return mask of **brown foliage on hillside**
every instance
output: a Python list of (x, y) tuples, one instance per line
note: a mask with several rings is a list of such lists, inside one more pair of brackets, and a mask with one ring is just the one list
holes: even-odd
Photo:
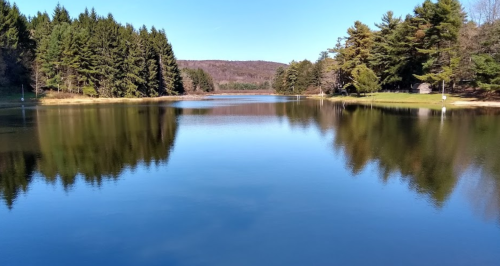
[(272, 81), (276, 71), (280, 67), (285, 67), (288, 65), (280, 63), (263, 61), (233, 61), (211, 60), (205, 60), (201, 61), (193, 60), (178, 60), (179, 68), (186, 68), (195, 69), (200, 68), (209, 73), (213, 78), (217, 91), (220, 84), (237, 83), (262, 84), (267, 81), (270, 85)]

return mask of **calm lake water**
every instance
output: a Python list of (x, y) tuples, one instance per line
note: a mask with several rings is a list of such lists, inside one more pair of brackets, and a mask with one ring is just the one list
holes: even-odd
[(500, 109), (449, 110), (444, 114), (439, 110), (361, 106), (273, 96), (243, 96), (239, 97), (213, 97), (205, 101), (84, 106), (36, 107), (0, 110), (0, 265), (229, 265), (500, 265)]

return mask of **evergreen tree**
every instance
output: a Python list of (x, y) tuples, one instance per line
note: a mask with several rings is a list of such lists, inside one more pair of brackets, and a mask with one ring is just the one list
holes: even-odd
[[(187, 68), (183, 70), (186, 74), (186, 80), (182, 80), (187, 82), (185, 83), (191, 85), (193, 91), (198, 91), (209, 92), (214, 91), (214, 83), (212, 77), (206, 72), (202, 69), (201, 68), (195, 69), (187, 69)], [(182, 87), (186, 88), (186, 84)]]
[(429, 14), (425, 15), (430, 18), (431, 25), (425, 32), (425, 43), (424, 48), (419, 50), (422, 53), (428, 55), (428, 60), (422, 65), (425, 72), (423, 75), (415, 75), (420, 80), (431, 83), (436, 84), (442, 81), (449, 82), (454, 81), (456, 70), (460, 61), (458, 53), (458, 41), (459, 33), (464, 21), (465, 16), (462, 10), (462, 6), (458, 0), (439, 0), (434, 4), (429, 4), (429, 0), (423, 4), (429, 6)]
[(310, 84), (316, 87), (321, 87), (324, 75), (324, 60), (318, 60), (312, 67), (310, 74)]
[(486, 54), (482, 54), (473, 56), (473, 61), (475, 65), (476, 79), (476, 83), (480, 88), (488, 90), (500, 90), (500, 58), (495, 58), (490, 55)]
[(51, 17), (46, 13), (39, 12), (28, 20), (20, 13), (16, 5), (10, 5), (8, 1), (0, 0), (0, 90), (4, 91), (22, 84), (31, 85), (36, 92), (47, 88), (102, 97), (155, 97), (161, 95), (170, 95), (183, 93), (182, 79), (172, 47), (168, 41), (164, 30), (157, 30), (153, 28), (150, 32), (144, 27), (137, 31), (130, 25), (122, 25), (116, 22), (111, 14), (105, 17), (99, 16), (93, 8), (89, 13), (88, 8), (74, 20), (69, 16), (68, 11), (58, 3)]
[(32, 58), (33, 46), (28, 30), (28, 22), (25, 16), (22, 15), (16, 5), (10, 5), (8, 1), (0, 0), (0, 56), (0, 91), (11, 91), (22, 85), (30, 85), (24, 81), (29, 80), (30, 74), (30, 66)]
[(400, 43), (401, 39), (398, 38), (397, 31), (402, 22), (401, 18), (394, 17), (393, 11), (389, 11), (382, 17), (382, 23), (376, 25), (380, 30), (375, 33), (374, 44), (370, 60), (370, 64), (375, 71), (377, 75), (381, 77), (382, 84), (392, 88), (397, 87), (402, 80), (402, 77), (398, 67), (394, 67), (402, 59), (400, 51), (401, 44)]
[(184, 92), (182, 85), (182, 81), (179, 69), (171, 45), (168, 41), (165, 32), (162, 30), (158, 31), (153, 27), (151, 30), (151, 38), (155, 51), (157, 55), (158, 63), (158, 79), (160, 84), (159, 88), (160, 94), (165, 95), (174, 95), (179, 94)]
[(287, 94), (296, 94), (296, 88), (298, 76), (298, 71), (299, 65), (297, 62), (293, 61), (290, 64), (289, 68), (285, 71), (284, 88), (284, 93)]
[(353, 70), (353, 84), (356, 88), (359, 97), (359, 93), (374, 92), (380, 90), (380, 86), (378, 78), (373, 70), (362, 64), (358, 66)]
[(36, 93), (40, 92), (42, 87), (46, 84), (46, 77), (42, 70), (42, 65), (44, 61), (45, 54), (46, 56), (48, 39), (52, 31), (51, 20), (49, 16), (46, 12), (44, 13), (38, 12), (37, 15), (30, 19), (29, 24), (29, 29), (32, 33), (31, 37), (34, 43), (35, 48), (34, 51), (34, 56), (31, 71), (32, 69), (32, 80), (31, 85)]
[(67, 10), (62, 6), (58, 3), (53, 13), (53, 21), (54, 25), (63, 24), (61, 23), (66, 23), (70, 24), (71, 23), (71, 19)]
[(139, 36), (131, 25), (127, 25), (126, 28), (122, 28), (121, 41), (122, 50), (121, 53), (124, 59), (120, 73), (124, 76), (120, 81), (124, 92), (125, 97), (142, 97), (147, 95), (143, 91), (139, 90), (144, 87), (145, 79), (141, 78), (141, 73), (145, 67), (145, 62), (141, 52), (141, 45)]
[(272, 87), (276, 93), (283, 94), (285, 93), (284, 83), (285, 77), (285, 70), (283, 67), (279, 67), (276, 71), (275, 75), (273, 80)]
[(339, 71), (339, 75), (343, 85), (349, 86), (352, 79), (352, 72), (356, 66), (363, 64), (368, 65), (374, 40), (373, 32), (369, 28), (368, 26), (358, 21), (356, 21), (353, 27), (348, 29), (348, 36), (344, 38), (343, 43), (341, 39), (336, 47), (331, 50), (335, 55), (338, 64), (336, 68)]
[(144, 59), (144, 67), (141, 75), (145, 79), (143, 92), (150, 97), (154, 97), (159, 95), (159, 82), (157, 78), (158, 76), (158, 63), (156, 58), (156, 54), (150, 39), (150, 35), (146, 27), (144, 25), (139, 32), (142, 50), (142, 55)]

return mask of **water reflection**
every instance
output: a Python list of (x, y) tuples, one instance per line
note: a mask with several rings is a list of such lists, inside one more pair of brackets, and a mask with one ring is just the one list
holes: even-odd
[(496, 109), (470, 109), (448, 110), (445, 115), (439, 110), (411, 108), (334, 104), (330, 103), (322, 106), (317, 102), (310, 101), (299, 104), (290, 104), (278, 105), (277, 114), (288, 117), (293, 125), (308, 126), (313, 124), (323, 131), (333, 128), (334, 133), (333, 150), (344, 155), (346, 167), (356, 176), (370, 164), (376, 164), (382, 182), (386, 183), (390, 178), (401, 178), (412, 190), (427, 197), (438, 208), (442, 207), (455, 189), (459, 181), (468, 182), (464, 187), (474, 208), (488, 218), (500, 219), (500, 147), (500, 111)]
[(21, 190), (26, 192), (35, 172), (40, 173), (47, 182), (54, 183), (58, 180), (68, 190), (80, 175), (87, 183), (99, 186), (106, 179), (117, 179), (124, 168), (134, 168), (141, 163), (148, 167), (152, 164), (166, 163), (172, 148), (177, 130), (177, 120), (180, 110), (171, 108), (155, 106), (100, 106), (98, 107), (64, 107), (42, 108), (30, 110), (29, 115), (36, 123), (35, 127), (28, 130), (16, 128), (18, 124), (15, 115), (3, 116), (11, 121), (3, 121), (2, 125), (13, 125), (13, 128), (2, 127), (5, 134), (0, 135), (0, 194), (10, 209)]
[[(307, 128), (316, 128), (325, 136), (332, 139), (332, 149), (337, 155), (331, 160), (341, 160), (354, 177), (371, 165), (375, 165), (378, 170), (380, 182), (385, 183), (394, 178), (404, 181), (410, 189), (429, 200), (437, 208), (442, 208), (461, 182), (465, 182), (464, 191), (475, 211), (487, 218), (500, 220), (500, 139), (500, 110), (494, 109), (448, 110), (444, 115), (440, 109), (367, 106), (306, 100), (299, 101), (268, 97), (257, 100), (240, 100), (245, 104), (228, 103), (228, 99), (217, 99), (209, 106), (192, 103), (175, 103), (174, 107), (166, 105), (119, 105), (84, 107), (59, 107), (28, 109), (22, 115), (4, 111), (0, 117), (0, 194), (10, 209), (20, 192), (26, 192), (35, 174), (40, 174), (49, 183), (59, 182), (68, 190), (80, 176), (89, 184), (99, 186), (106, 179), (118, 179), (124, 168), (134, 168), (141, 164), (146, 166), (164, 164), (168, 161), (179, 128), (178, 117), (183, 116), (234, 116), (239, 117), (254, 116), (277, 117), (292, 127)], [(217, 106), (216, 101), (224, 102)]]

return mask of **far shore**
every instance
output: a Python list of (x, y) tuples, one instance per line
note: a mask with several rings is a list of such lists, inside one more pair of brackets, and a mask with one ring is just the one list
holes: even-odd
[[(485, 101), (475, 98), (470, 98), (454, 95), (447, 95), (447, 100), (443, 103), (441, 94), (422, 94), (400, 93), (373, 93), (362, 97), (348, 96), (329, 96), (321, 97), (317, 95), (301, 95), (304, 97), (315, 99), (324, 99), (329, 101), (338, 102), (367, 104), (388, 105), (395, 106), (400, 105), (416, 107), (423, 107), (428, 106), (434, 108), (442, 105), (459, 108), (468, 107), (493, 107), (500, 108), (500, 101)], [(55, 105), (76, 105), (97, 104), (120, 103), (137, 103), (200, 100), (206, 99), (207, 96), (230, 96), (253, 95), (279, 95), (268, 92), (258, 92), (252, 93), (248, 91), (243, 93), (231, 92), (225, 93), (221, 92), (202, 94), (196, 94), (173, 96), (166, 96), (150, 98), (94, 98), (77, 95), (70, 95), (66, 97), (55, 93), (49, 93), (42, 98), (28, 97), (26, 101), (22, 102), (15, 96), (11, 96), (3, 101), (0, 98), (0, 108), (9, 108), (23, 106), (31, 106), (40, 105), (44, 106)]]
[(130, 103), (153, 102), (176, 101), (186, 100), (190, 100), (203, 99), (205, 96), (197, 95), (183, 95), (181, 96), (165, 96), (149, 98), (95, 98), (85, 97), (65, 98), (61, 99), (55, 98), (41, 98), (38, 102), (39, 105), (52, 105), (83, 104), (90, 104), (113, 103)]
[(3, 102), (0, 98), (0, 108), (9, 108), (23, 106), (34, 106), (39, 105), (43, 106), (58, 105), (79, 105), (96, 104), (119, 103), (136, 103), (161, 102), (191, 100), (200, 100), (205, 98), (205, 95), (190, 95), (170, 96), (166, 96), (147, 98), (95, 98), (78, 95), (73, 95), (70, 97), (58, 97), (54, 94), (50, 94), (40, 98), (26, 98), (25, 102), (20, 101), (20, 96), (13, 99), (13, 95)]

